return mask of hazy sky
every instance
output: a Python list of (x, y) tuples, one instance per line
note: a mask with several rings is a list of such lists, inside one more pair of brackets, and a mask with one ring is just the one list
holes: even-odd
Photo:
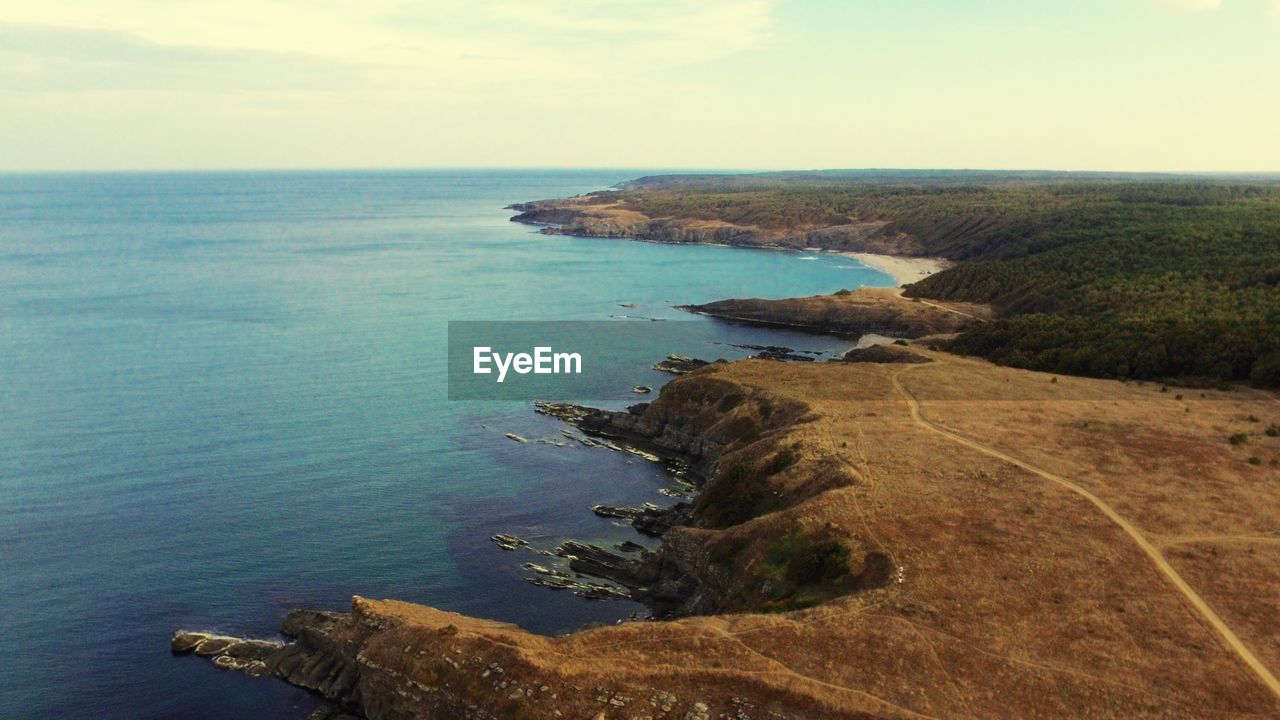
[(949, 167), (1151, 170), (1280, 170), (1280, 0), (319, 0), (0, 0), (0, 169), (521, 166), (756, 168)]

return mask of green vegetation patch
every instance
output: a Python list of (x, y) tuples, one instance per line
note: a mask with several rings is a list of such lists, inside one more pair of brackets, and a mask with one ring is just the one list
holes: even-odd
[(1090, 376), (1152, 379), (1194, 377), (1280, 387), (1280, 181), (1270, 178), (1006, 173), (846, 171), (645, 179), (628, 185), (621, 194), (626, 203), (650, 216), (715, 220), (788, 232), (853, 223), (886, 223), (878, 237), (908, 254), (939, 256), (964, 262), (909, 286), (907, 296), (994, 304), (1003, 319), (966, 330), (950, 349), (1017, 367)]
[(767, 513), (781, 509), (781, 499), (769, 479), (798, 462), (800, 458), (798, 446), (793, 445), (781, 449), (762, 464), (744, 460), (738, 461), (714, 479), (698, 497), (695, 513), (706, 526), (716, 528), (730, 527)]
[(797, 531), (774, 541), (765, 551), (764, 561), (755, 574), (757, 586), (761, 588), (765, 599), (764, 610), (781, 611), (811, 607), (843, 593), (847, 584), (843, 581), (851, 575), (850, 549), (838, 541), (830, 538), (823, 539)]

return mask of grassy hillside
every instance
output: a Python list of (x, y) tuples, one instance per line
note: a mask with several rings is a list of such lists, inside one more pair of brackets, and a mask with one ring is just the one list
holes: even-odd
[(782, 230), (881, 220), (918, 241), (923, 253), (965, 262), (907, 288), (910, 296), (994, 304), (1004, 319), (964, 332), (954, 349), (1018, 367), (1108, 377), (1200, 377), (1280, 385), (1280, 181), (1270, 178), (1030, 173), (867, 172), (647, 178), (625, 185), (619, 195), (625, 205), (651, 217), (697, 218)]

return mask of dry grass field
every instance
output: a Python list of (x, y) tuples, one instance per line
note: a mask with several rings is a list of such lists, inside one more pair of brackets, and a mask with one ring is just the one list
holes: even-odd
[(800, 448), (802, 459), (779, 475), (780, 488), (835, 462), (854, 481), (729, 529), (687, 531), (773, 537), (797, 528), (822, 529), (857, 547), (886, 553), (895, 565), (893, 582), (800, 611), (696, 617), (662, 623), (631, 623), (551, 638), (401, 603), (357, 601), (357, 610), (398, 629), (374, 640), (363, 654), (412, 676), (450, 682), (429, 660), (438, 656), (495, 658), (515, 686), (547, 687), (517, 703), (528, 718), (548, 716), (538, 697), (549, 691), (565, 717), (772, 717), (1247, 718), (1280, 717), (1280, 622), (1280, 439), (1265, 432), (1280, 416), (1280, 401), (1256, 391), (1206, 392), (1047, 375), (921, 350), (934, 360), (927, 364), (737, 362), (714, 365), (677, 382), (729, 381), (743, 388), (802, 401), (814, 412), (767, 440)]

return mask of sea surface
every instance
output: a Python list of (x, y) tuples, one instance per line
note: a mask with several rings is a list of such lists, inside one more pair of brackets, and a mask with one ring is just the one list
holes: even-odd
[(592, 515), (591, 504), (664, 503), (669, 477), (661, 467), (627, 454), (583, 447), (511, 442), (504, 434), (559, 438), (560, 423), (533, 413), (530, 401), (447, 401), (445, 336), (449, 320), (634, 320), (638, 317), (702, 323), (707, 342), (698, 348), (656, 342), (651, 355), (617, 363), (617, 406), (635, 401), (632, 385), (660, 386), (668, 378), (648, 368), (668, 352), (741, 358), (735, 343), (777, 344), (836, 353), (849, 342), (728, 325), (675, 310), (671, 305), (745, 296), (782, 297), (893, 283), (889, 276), (839, 256), (546, 236), (509, 221), (508, 203), (594, 191), (652, 170), (0, 175), (0, 717), (81, 720), (305, 718), (316, 699), (283, 683), (217, 670), (201, 659), (170, 656), (167, 639), (176, 627), (273, 638), (284, 613), (296, 607), (346, 609), (352, 595), (399, 598), (557, 633), (644, 613), (632, 602), (587, 600), (525, 583), (531, 553), (502, 551), (487, 537), (512, 532), (548, 549), (568, 537), (600, 542), (639, 539), (628, 526)]

